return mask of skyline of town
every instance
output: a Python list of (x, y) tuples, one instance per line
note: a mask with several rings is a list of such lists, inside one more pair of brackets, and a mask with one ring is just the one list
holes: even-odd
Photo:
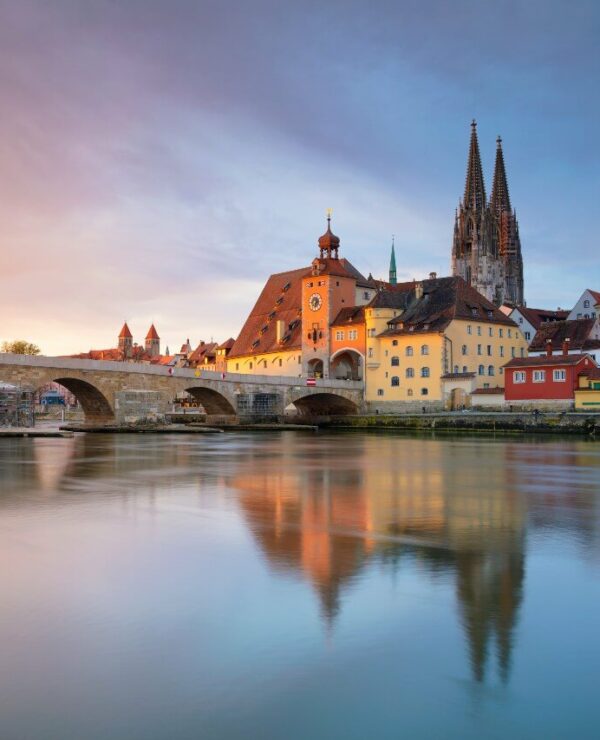
[[(346, 256), (367, 275), (386, 276), (391, 236), (395, 236), (399, 280), (425, 277), (432, 271), (449, 276), (454, 211), (463, 190), (470, 120), (477, 118), (486, 189), (490, 192), (496, 136), (502, 135), (513, 203), (518, 211), (528, 305), (547, 308), (569, 307), (586, 287), (593, 253), (599, 148), (595, 130), (598, 102), (590, 93), (599, 67), (593, 39), (600, 17), (593, 4), (546, 3), (543, 25), (535, 4), (514, 8), (510, 14), (458, 2), (450, 13), (443, 3), (430, 3), (430, 13), (382, 2), (381, 13), (342, 13), (335, 3), (304, 13), (292, 8), (282, 15), (271, 2), (260, 3), (252, 12), (240, 6), (233, 22), (227, 8), (210, 5), (154, 3), (150, 19), (142, 22), (132, 6), (114, 7), (99, 2), (88, 13), (71, 3), (23, 3), (5, 8), (0, 57), (8, 72), (0, 83), (6, 114), (0, 124), (0, 201), (3, 205), (3, 252), (11, 256), (0, 293), (1, 339), (28, 338), (49, 354), (82, 351), (112, 342), (115, 329), (127, 318), (136, 335), (155, 322), (168, 345), (235, 336), (267, 275), (311, 261), (326, 207), (331, 207)], [(569, 250), (569, 269), (564, 270), (564, 253)], [(511, 38), (510, 58), (503, 40)]]

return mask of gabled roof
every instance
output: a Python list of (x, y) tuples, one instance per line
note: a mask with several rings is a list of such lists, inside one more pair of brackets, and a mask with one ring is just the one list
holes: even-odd
[(354, 325), (363, 324), (365, 320), (364, 306), (355, 306), (353, 307), (346, 307), (342, 308), (331, 324), (331, 326)]
[(600, 302), (600, 292), (589, 289), (586, 290), (592, 295), (592, 296), (596, 302), (595, 306), (596, 304), (597, 306)]
[[(458, 319), (476, 322), (500, 324), (517, 328), (515, 323), (499, 310), (495, 305), (469, 285), (461, 277), (446, 277), (424, 280), (421, 284), (414, 283), (411, 289), (407, 308), (401, 315), (388, 322), (389, 328), (382, 335), (410, 334), (416, 332), (442, 332), (453, 320)], [(422, 295), (418, 294), (422, 288)]]
[(586, 359), (591, 363), (591, 366), (596, 367), (595, 363), (592, 357), (587, 354), (574, 354), (570, 355), (556, 354), (551, 356), (544, 355), (540, 356), (531, 356), (524, 358), (514, 358), (504, 365), (505, 368), (518, 367), (555, 366), (574, 365), (578, 364)]
[(215, 342), (204, 343), (206, 342), (200, 342), (199, 346), (189, 354), (188, 361), (192, 364), (197, 364), (201, 362), (206, 358), (213, 357), (218, 344)]
[(515, 309), (519, 311), (523, 316), (536, 330), (543, 324), (550, 322), (562, 321), (566, 320), (570, 312), (566, 310), (559, 310), (539, 309), (522, 306), (516, 306)]
[(536, 333), (530, 345), (530, 351), (543, 351), (547, 349), (549, 339), (554, 350), (561, 348), (564, 341), (568, 339), (570, 344), (570, 349), (584, 349), (584, 346), (590, 341), (590, 336), (596, 320), (593, 317), (588, 319), (580, 319), (552, 322), (542, 324)]
[(235, 339), (231, 337), (217, 347), (218, 350), (227, 350), (231, 349), (234, 345), (235, 343)]

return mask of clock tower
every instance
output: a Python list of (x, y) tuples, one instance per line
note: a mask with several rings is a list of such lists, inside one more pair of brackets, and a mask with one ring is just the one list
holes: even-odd
[(313, 260), (310, 271), (302, 280), (302, 375), (328, 378), (330, 369), (331, 342), (330, 329), (332, 323), (342, 308), (355, 306), (356, 279), (338, 258), (340, 240), (331, 230), (331, 211), (327, 212), (327, 231), (318, 239), (319, 255)]

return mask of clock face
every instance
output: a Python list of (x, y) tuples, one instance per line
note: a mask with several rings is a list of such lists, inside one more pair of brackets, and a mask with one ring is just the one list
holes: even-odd
[(321, 296), (317, 293), (313, 293), (309, 299), (309, 306), (312, 311), (318, 311), (322, 305), (322, 300)]

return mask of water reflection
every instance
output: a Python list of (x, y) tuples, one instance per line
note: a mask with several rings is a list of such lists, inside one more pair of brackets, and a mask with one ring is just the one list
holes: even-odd
[[(509, 683), (515, 654), (521, 649), (519, 623), (528, 598), (525, 581), (527, 550), (550, 539), (557, 552), (571, 548), (590, 563), (597, 559), (600, 456), (597, 446), (586, 441), (551, 441), (442, 439), (353, 434), (346, 435), (271, 433), (263, 435), (222, 435), (218, 437), (80, 436), (67, 440), (5, 440), (0, 445), (0, 524), (17, 511), (26, 520), (29, 512), (64, 510), (94, 501), (95, 510), (81, 514), (77, 524), (85, 529), (112, 502), (121, 505), (119, 524), (141, 521), (141, 512), (182, 511), (190, 516), (218, 506), (226, 515), (223, 531), (234, 526), (232, 517), (246, 529), (278, 589), (284, 580), (305, 581), (315, 593), (326, 639), (334, 639), (357, 591), (380, 573), (392, 583), (403, 573), (450, 590), (455, 610), (444, 617), (449, 623), (459, 619), (472, 678), (483, 684), (491, 675)], [(65, 559), (79, 556), (64, 549)], [(23, 549), (7, 554), (22, 558)]]

